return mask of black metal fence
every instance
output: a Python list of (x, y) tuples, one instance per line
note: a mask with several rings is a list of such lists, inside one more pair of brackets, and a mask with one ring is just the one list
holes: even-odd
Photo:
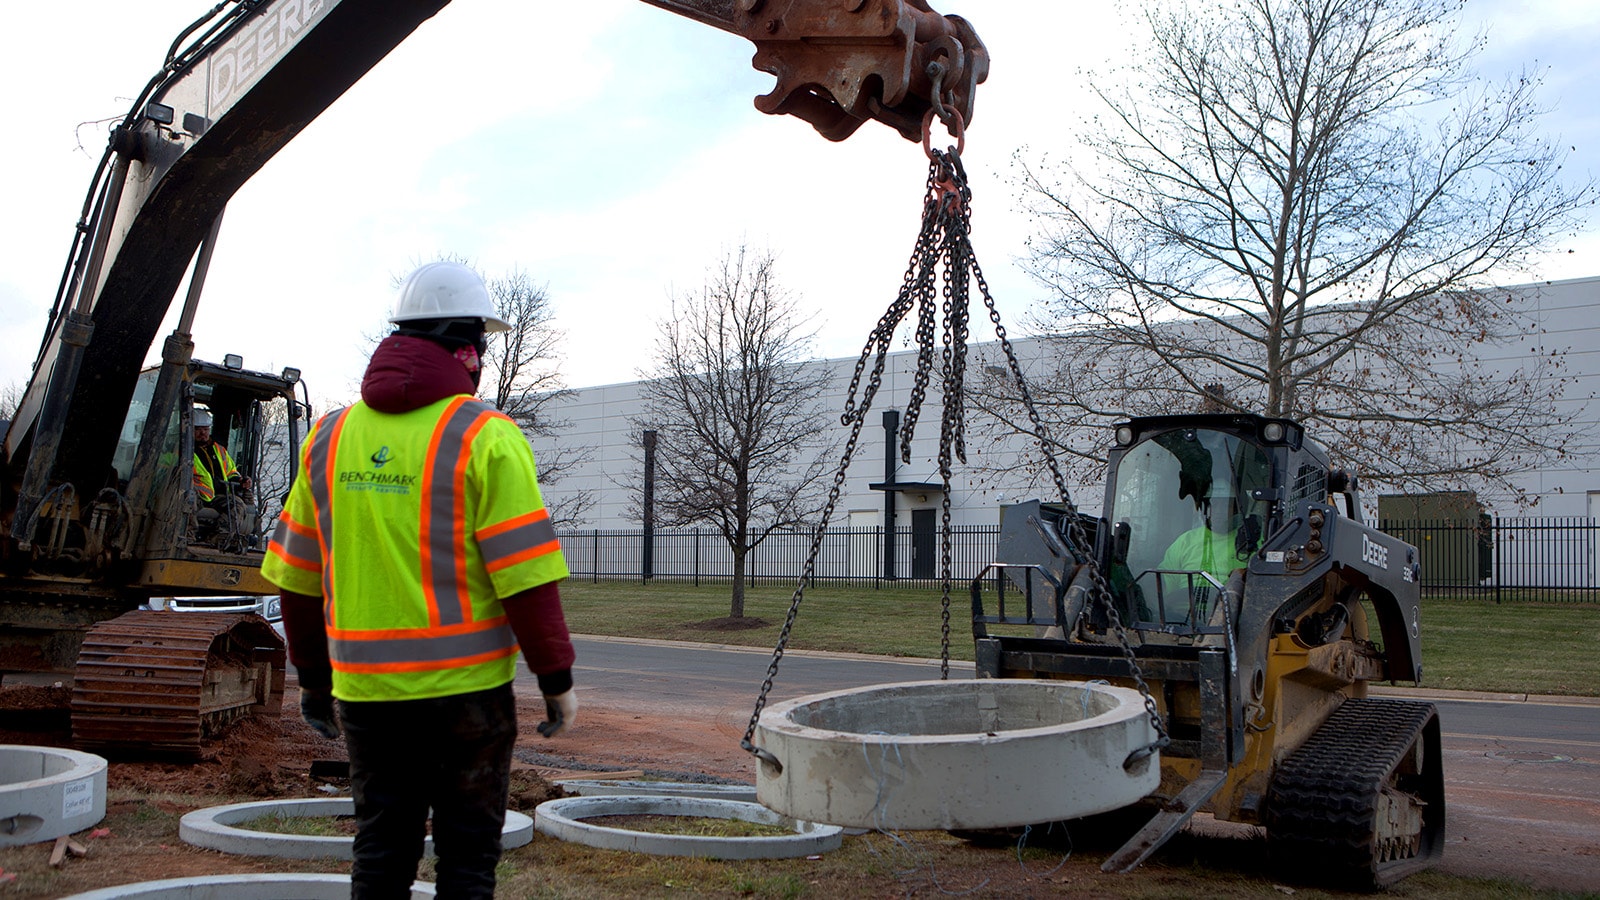
[[(938, 583), (941, 552), (939, 534), (905, 528), (893, 529), (893, 549), (887, 549), (883, 527), (830, 529), (824, 533), (812, 577), (814, 581)], [(732, 577), (732, 553), (719, 532), (707, 529), (656, 529), (649, 578), (694, 582), (726, 580)], [(565, 530), (559, 536), (572, 576), (598, 579), (640, 579), (644, 577), (644, 536), (641, 529)], [(814, 538), (814, 532), (778, 532), (769, 536), (746, 557), (746, 578), (750, 581), (796, 582), (802, 572)], [(951, 568), (954, 579), (963, 585), (995, 559), (998, 525), (980, 526), (954, 526), (951, 530)], [(885, 562), (892, 555), (892, 567)]]
[[(1485, 517), (1479, 523), (1383, 521), (1382, 530), (1419, 547), (1423, 588), (1492, 595), (1496, 599), (1534, 599), (1564, 602), (1600, 602), (1600, 522), (1591, 518), (1521, 517)], [(938, 533), (899, 528), (892, 531), (893, 549), (887, 549), (883, 527), (831, 529), (824, 533), (812, 578), (817, 581), (938, 583), (941, 550)], [(659, 529), (655, 531), (650, 578), (679, 581), (725, 581), (732, 576), (732, 555), (719, 533), (708, 529)], [(565, 530), (559, 536), (573, 576), (595, 579), (644, 579), (644, 536), (641, 529)], [(794, 582), (801, 573), (814, 536), (812, 532), (784, 532), (771, 535), (747, 556), (747, 580)], [(998, 525), (953, 526), (951, 530), (952, 570), (956, 582), (964, 584), (995, 559)]]
[(1419, 547), (1423, 588), (1492, 594), (1497, 601), (1508, 599), (1533, 599), (1557, 602), (1600, 602), (1600, 522), (1590, 517), (1483, 517), (1477, 522), (1427, 521), (1383, 521), (1380, 529)]

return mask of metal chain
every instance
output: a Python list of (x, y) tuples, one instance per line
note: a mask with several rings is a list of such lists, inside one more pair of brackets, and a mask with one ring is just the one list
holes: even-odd
[[(782, 771), (782, 763), (768, 751), (754, 745), (754, 735), (774, 683), (803, 598), (805, 588), (814, 572), (825, 530), (840, 497), (849, 465), (853, 458), (872, 403), (880, 389), (895, 332), (911, 309), (918, 306), (932, 278), (937, 243), (938, 205), (935, 200), (937, 165), (930, 165), (927, 187), (929, 199), (925, 204), (922, 225), (896, 299), (882, 316), (869, 336), (857, 361), (847, 392), (841, 424), (850, 426), (850, 432), (782, 628), (746, 730), (740, 744), (741, 748)], [(865, 390), (860, 385), (870, 359), (872, 365)], [(949, 625), (946, 620), (946, 644)]]
[[(1069, 493), (1046, 426), (1042, 422), (970, 242), (970, 189), (956, 146), (944, 151), (928, 150), (930, 165), (921, 227), (898, 294), (869, 337), (854, 368), (840, 422), (852, 429), (744, 737), (740, 747), (782, 770), (782, 764), (769, 752), (753, 745), (754, 734), (772, 688), (807, 585), (814, 573), (823, 535), (840, 496), (845, 478), (873, 401), (879, 391), (894, 334), (911, 310), (916, 309), (917, 363), (899, 445), (900, 458), (909, 462), (915, 429), (934, 367), (936, 316), (941, 313), (943, 331), (938, 354), (943, 406), (938, 463), (943, 493), (941, 504), (941, 678), (948, 679), (950, 650), (950, 610), (953, 567), (951, 492), (954, 460), (966, 461), (964, 434), (964, 380), (969, 330), (970, 284), (976, 282), (1057, 491), (1068, 510), (1069, 541), (1076, 555), (1087, 561), (1097, 603), (1108, 616), (1159, 740), (1129, 754), (1123, 766), (1130, 767), (1168, 744), (1169, 738), (1126, 632), (1111, 601), (1109, 588), (1089, 549), (1088, 539)], [(944, 269), (936, 313), (934, 271)], [(864, 392), (860, 385), (870, 359), (872, 366)]]
[[(1170, 738), (1154, 698), (1143, 675), (1130, 639), (1112, 600), (1109, 586), (1093, 555), (1076, 506), (1073, 502), (1053, 449), (1053, 442), (1032, 398), (1018, 360), (980, 267), (973, 257), (971, 268), (1040, 449), (1067, 513), (1069, 546), (1079, 558), (1085, 560), (1093, 588), (1093, 602), (1107, 617), (1129, 669), (1131, 677), (1142, 698), (1147, 717), (1157, 735), (1157, 740), (1134, 750), (1123, 762), (1126, 769), (1170, 744)], [(957, 172), (964, 178), (957, 159)]]

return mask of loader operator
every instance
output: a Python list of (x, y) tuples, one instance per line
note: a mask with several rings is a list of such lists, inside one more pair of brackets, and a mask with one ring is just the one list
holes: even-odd
[(487, 331), (507, 331), (477, 273), (451, 262), (424, 264), (403, 283), (392, 322), (398, 327), (374, 352), (362, 383), (362, 401), (322, 417), (305, 440), (300, 468), (263, 565), (262, 574), (280, 587), (290, 658), (299, 673), (303, 718), (328, 739), (344, 734), (349, 754), (357, 826), (351, 879), (354, 898), (408, 898), (422, 852), (430, 807), (440, 897), (492, 898), (517, 728), (512, 683), (519, 646), (543, 693), (548, 717), (538, 730), (548, 738), (574, 723), (577, 707), (570, 672), (575, 659), (556, 585), (569, 573), (540, 493), (532, 450), (517, 424), (474, 398)]
[[(1219, 483), (1196, 500), (1197, 509), (1203, 520), (1201, 524), (1179, 535), (1168, 548), (1157, 568), (1172, 573), (1207, 573), (1225, 586), (1234, 570), (1245, 566), (1260, 541), (1260, 525), (1244, 515), (1237, 500), (1227, 485)], [(1165, 623), (1187, 622), (1192, 609), (1203, 617), (1215, 599), (1215, 588), (1197, 575), (1165, 574), (1162, 581)], [(1202, 620), (1190, 624), (1204, 625)]]

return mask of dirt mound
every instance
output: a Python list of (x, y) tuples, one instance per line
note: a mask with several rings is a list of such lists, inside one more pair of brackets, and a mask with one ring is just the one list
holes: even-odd
[(688, 624), (684, 627), (693, 630), (720, 632), (726, 632), (752, 630), (766, 628), (770, 623), (766, 620), (756, 617), (745, 617), (721, 617)]

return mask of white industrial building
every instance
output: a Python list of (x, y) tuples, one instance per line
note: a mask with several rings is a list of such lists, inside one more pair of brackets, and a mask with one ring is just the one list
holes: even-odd
[[(1509, 374), (1523, 367), (1546, 365), (1551, 351), (1563, 355), (1568, 383), (1558, 411), (1578, 439), (1566, 459), (1552, 466), (1527, 472), (1521, 477), (1541, 516), (1600, 517), (1600, 368), (1600, 276), (1509, 287), (1533, 326), (1519, 338), (1487, 349), (1478, 360), (1479, 366)], [(911, 462), (900, 462), (889, 449), (884, 412), (903, 416), (913, 387), (915, 351), (894, 353), (862, 435), (832, 527), (910, 527), (914, 531), (936, 530), (942, 500), (936, 461), (940, 413), (937, 392), (932, 388), (915, 435)], [(570, 423), (553, 440), (588, 453), (588, 461), (572, 468), (546, 490), (559, 516), (563, 498), (587, 492), (594, 501), (573, 524), (586, 529), (638, 529), (636, 493), (644, 475), (636, 421), (643, 411), (638, 382), (577, 389), (554, 406), (553, 418)], [(1032, 442), (1014, 434), (997, 442), (968, 435), (968, 465), (956, 464), (950, 500), (954, 525), (993, 525), (1002, 504), (1042, 494), (1027, 472), (984, 471), (985, 466), (1005, 466)], [(832, 389), (823, 402), (831, 412), (818, 425), (836, 431), (841, 446), (848, 430), (838, 421), (856, 359), (852, 357), (812, 361), (830, 369)], [(1088, 512), (1101, 507), (1100, 485), (1069, 484), (1074, 500)], [(1012, 341), (1025, 369), (1051, 346), (1042, 339)], [(973, 368), (996, 359), (995, 344), (975, 345)], [(1492, 512), (1516, 516), (1520, 510), (1497, 507), (1493, 498), (1483, 498)], [(1388, 489), (1382, 484), (1365, 484), (1369, 498)], [(886, 458), (895, 458), (893, 471), (886, 470)]]

